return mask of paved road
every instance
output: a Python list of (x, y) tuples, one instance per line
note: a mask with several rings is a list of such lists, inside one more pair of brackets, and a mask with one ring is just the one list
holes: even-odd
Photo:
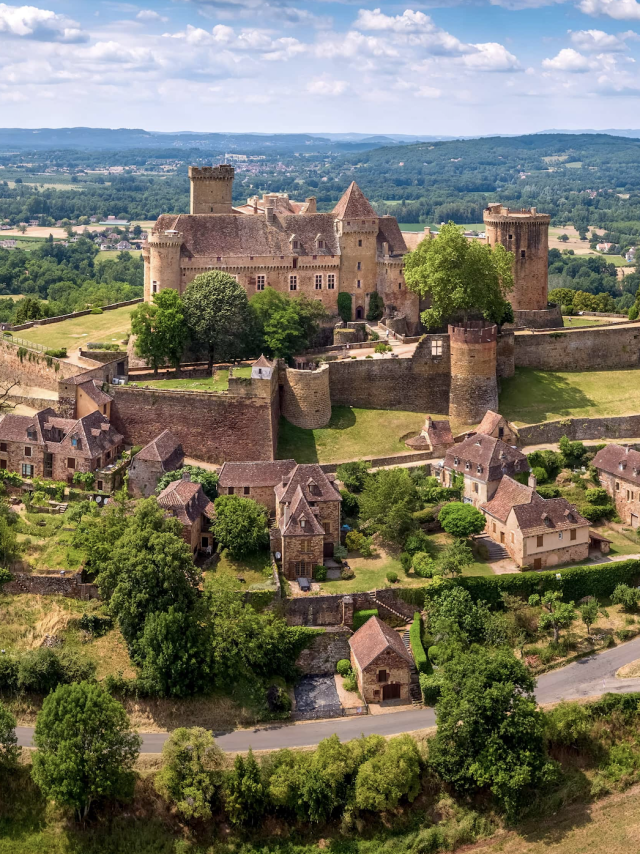
[[(336, 732), (343, 741), (369, 734), (392, 735), (435, 726), (436, 721), (434, 709), (426, 708), (378, 715), (293, 724), (283, 723), (216, 734), (216, 742), (224, 751), (263, 750), (312, 746)], [(614, 674), (622, 666), (640, 658), (640, 637), (614, 648), (583, 658), (567, 666), (543, 675), (537, 681), (536, 696), (540, 704), (545, 704), (600, 695), (607, 692), (622, 693), (640, 690), (640, 679), (617, 679)], [(143, 733), (142, 753), (160, 753), (168, 733)], [(33, 728), (17, 727), (19, 745), (30, 746), (32, 742)]]

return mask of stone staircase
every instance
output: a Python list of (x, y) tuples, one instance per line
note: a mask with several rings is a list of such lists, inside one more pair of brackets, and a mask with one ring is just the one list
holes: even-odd
[(64, 514), (68, 508), (68, 503), (62, 503), (58, 505), (57, 512), (60, 514)]
[(486, 546), (489, 557), (489, 561), (494, 562), (507, 559), (511, 557), (505, 547), (501, 544), (496, 542), (490, 537), (486, 535), (482, 535), (475, 538), (475, 543), (481, 543)]
[(410, 668), (410, 674), (411, 678), (410, 682), (409, 693), (413, 707), (420, 708), (423, 706), (423, 700), (419, 682), (419, 674), (413, 658), (410, 642), (410, 632), (408, 627), (404, 632), (402, 638), (405, 647), (411, 656), (412, 662)]
[(378, 599), (374, 590), (370, 594), (372, 601), (378, 609), (380, 608), (385, 609), (401, 620), (402, 622), (407, 623), (408, 621), (407, 615), (402, 613), (391, 606), (385, 603)]

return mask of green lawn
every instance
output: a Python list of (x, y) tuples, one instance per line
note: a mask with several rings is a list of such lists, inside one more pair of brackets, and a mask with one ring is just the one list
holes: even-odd
[[(565, 328), (574, 328), (586, 326), (607, 325), (616, 322), (614, 319), (583, 316), (565, 316), (563, 319)], [(622, 321), (626, 319), (622, 314), (619, 319)]]
[(315, 430), (308, 430), (296, 427), (282, 417), (280, 424), (278, 458), (283, 459), (293, 458), (299, 463), (334, 462), (359, 458), (368, 458), (409, 451), (402, 438), (417, 434), (423, 427), (427, 415), (400, 411), (358, 409), (345, 406), (334, 406), (328, 427)]
[(49, 348), (56, 349), (65, 347), (69, 350), (73, 350), (89, 342), (104, 342), (119, 343), (130, 331), (130, 316), (136, 305), (131, 305), (97, 315), (89, 315), (51, 324), (19, 331), (17, 337), (43, 345)]
[[(101, 251), (94, 259), (94, 264), (99, 265), (108, 260), (112, 260), (120, 254), (120, 250), (114, 250)], [(129, 254), (137, 257), (142, 255), (141, 250), (131, 249), (133, 250), (122, 250)]]
[[(243, 590), (255, 584), (266, 584), (272, 577), (272, 568), (268, 551), (249, 556), (241, 560), (235, 560), (229, 556), (225, 549), (221, 554), (219, 562), (205, 574), (209, 577), (229, 577)], [(238, 581), (239, 576), (245, 581)]]
[(640, 411), (640, 369), (631, 369), (611, 371), (565, 372), (548, 372), (525, 368), (517, 368), (514, 377), (502, 380), (502, 391), (500, 395), (500, 413), (517, 424), (529, 424), (570, 417), (594, 417), (624, 415)]
[[(216, 372), (215, 378), (211, 377), (195, 379), (191, 378), (144, 381), (143, 385), (167, 390), (178, 389), (205, 391), (226, 391), (228, 387), (228, 369), (221, 369)], [(251, 377), (251, 367), (241, 367), (235, 368), (233, 372), (235, 377)]]

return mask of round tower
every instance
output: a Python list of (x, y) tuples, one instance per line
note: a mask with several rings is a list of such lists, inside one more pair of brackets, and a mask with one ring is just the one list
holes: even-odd
[(296, 426), (306, 429), (317, 429), (327, 426), (331, 417), (331, 404), (329, 380), (329, 367), (326, 363), (316, 370), (298, 370), (287, 368), (284, 372), (283, 394), (282, 401), (282, 413), (286, 419)]
[(161, 232), (151, 232), (148, 238), (146, 254), (143, 256), (145, 261), (145, 301), (151, 302), (154, 293), (157, 293), (166, 288), (171, 288), (181, 292), (181, 279), (180, 256), (183, 239), (183, 233), (172, 230)]
[(190, 214), (232, 214), (232, 192), (234, 176), (234, 166), (223, 164), (215, 167), (189, 167), (189, 176), (191, 188), (191, 195)]
[(449, 413), (451, 419), (459, 426), (470, 426), (480, 422), (488, 410), (498, 411), (497, 360), (497, 326), (480, 321), (471, 321), (460, 325), (449, 326), (451, 373)]
[(487, 243), (493, 247), (499, 243), (514, 254), (513, 274), (514, 278), (514, 288), (509, 298), (513, 308), (516, 325), (542, 328), (563, 325), (559, 309), (548, 306), (548, 236), (550, 215), (538, 213), (536, 209), (512, 210), (500, 204), (490, 204), (483, 214)]

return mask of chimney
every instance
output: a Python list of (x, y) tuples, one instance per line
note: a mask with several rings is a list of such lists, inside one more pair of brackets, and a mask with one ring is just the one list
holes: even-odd
[(305, 213), (317, 213), (317, 202), (316, 197), (309, 197), (305, 199), (306, 208), (305, 209)]
[(534, 473), (532, 471), (529, 473), (528, 480), (528, 486), (533, 489), (535, 490), (537, 486), (537, 479)]
[(388, 242), (383, 242), (382, 247), (382, 253), (384, 257), (388, 256), (389, 254), (389, 246)]
[(181, 478), (182, 481), (189, 482), (191, 481), (191, 475), (189, 471), (184, 470), (182, 473)]
[(274, 209), (273, 205), (269, 205), (265, 208), (266, 222), (273, 225), (275, 216), (274, 213)]

